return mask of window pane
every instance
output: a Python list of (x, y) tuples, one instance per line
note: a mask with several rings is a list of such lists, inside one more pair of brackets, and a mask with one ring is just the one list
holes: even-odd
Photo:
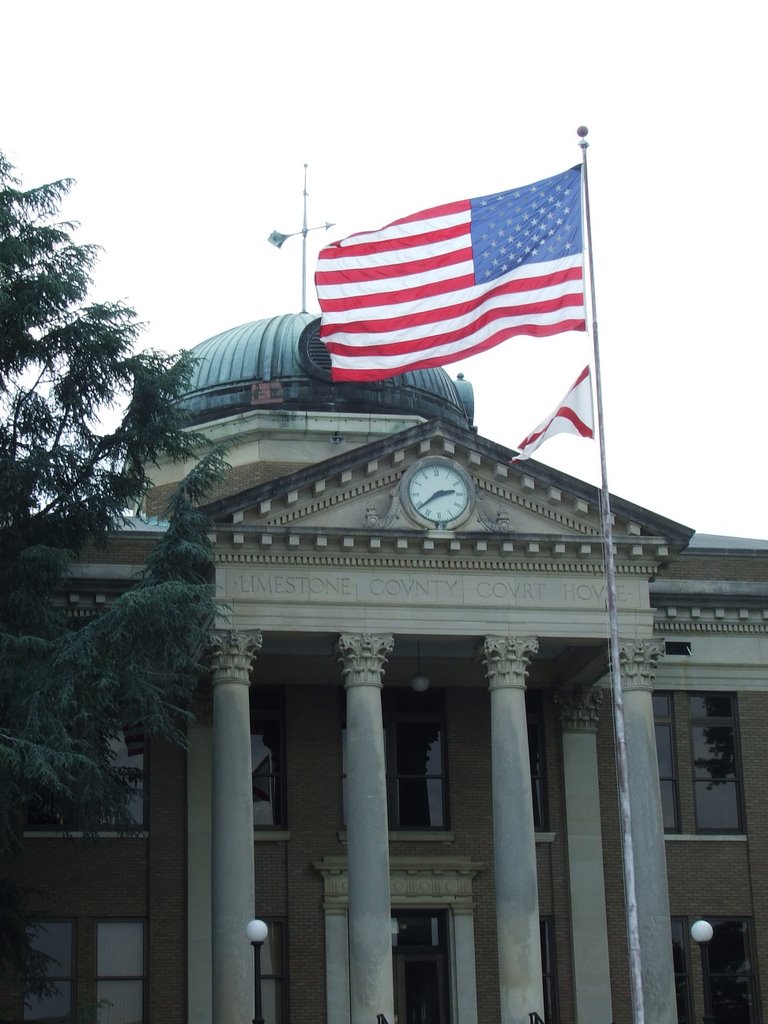
[(658, 724), (655, 727), (656, 745), (660, 776), (670, 778), (674, 773), (674, 766), (671, 734), (671, 730), (668, 725)]
[(653, 705), (653, 712), (655, 717), (660, 718), (667, 718), (671, 717), (671, 707), (669, 694), (655, 692), (652, 697)]
[(398, 722), (397, 727), (397, 774), (402, 775), (440, 775), (442, 770), (442, 761), (440, 727), (437, 722)]
[(98, 981), (97, 986), (97, 1002), (106, 1004), (98, 1006), (97, 1017), (98, 1024), (140, 1024), (143, 1020), (143, 983), (139, 979), (129, 981)]
[(251, 736), (253, 816), (255, 826), (270, 827), (283, 824), (283, 774), (284, 770), (282, 696), (280, 689), (275, 687), (252, 687), (250, 692), (251, 708)]
[(264, 1018), (265, 1024), (279, 1024), (283, 1021), (282, 996), (283, 985), (279, 979), (269, 978), (262, 979), (262, 1013)]
[(436, 722), (401, 721), (396, 724), (397, 792), (397, 823), (406, 827), (441, 827), (443, 823), (443, 787), (440, 775), (442, 771), (442, 745), (440, 724)]
[(675, 785), (673, 780), (662, 780), (660, 783), (664, 829), (668, 831), (676, 831), (678, 826), (677, 821)]
[(708, 727), (692, 727), (692, 736), (695, 772), (697, 778), (707, 777), (715, 780), (735, 778), (735, 753), (734, 730), (731, 726), (710, 726)]
[(268, 922), (268, 937), (261, 948), (260, 957), (261, 975), (278, 975), (283, 973), (282, 938), (282, 924), (278, 922)]
[(706, 695), (690, 695), (690, 713), (692, 718), (708, 717), (731, 718), (733, 713), (732, 700), (729, 694), (708, 694)]
[(444, 823), (443, 806), (442, 802), (443, 792), (442, 779), (401, 779), (398, 783), (398, 814), (399, 824), (405, 827), (441, 827)]
[(99, 922), (98, 927), (97, 952), (97, 973), (99, 977), (142, 977), (144, 957), (143, 948), (143, 922)]
[(694, 774), (694, 789), (697, 828), (712, 831), (737, 831), (741, 828), (739, 772), (734, 698), (726, 694), (689, 695), (691, 719), (691, 739)]
[(72, 974), (72, 922), (40, 922), (30, 928), (30, 938), (33, 948), (52, 958), (57, 963), (51, 963), (46, 972), (47, 976), (53, 978), (69, 978)]
[(24, 1020), (47, 1021), (62, 1021), (68, 1018), (72, 1005), (72, 981), (56, 981), (56, 993), (46, 997), (36, 997), (28, 995), (26, 999), (28, 1004), (25, 1008)]
[(673, 960), (675, 976), (675, 986), (678, 1024), (690, 1024), (690, 991), (686, 953), (687, 931), (687, 924), (682, 918), (672, 918), (671, 923)]
[(754, 981), (751, 964), (748, 921), (744, 919), (713, 920), (714, 935), (707, 948), (714, 1020), (727, 1024), (753, 1024), (755, 1019), (754, 1006)]
[(112, 764), (114, 771), (124, 779), (133, 792), (128, 802), (128, 814), (131, 821), (138, 825), (144, 824), (144, 734), (143, 727), (138, 726), (110, 739), (110, 745), (114, 756)]
[(699, 829), (724, 830), (738, 831), (739, 827), (738, 796), (735, 782), (697, 782), (694, 789), (695, 795), (697, 825)]
[(52, 958), (46, 969), (46, 978), (55, 980), (55, 991), (44, 997), (39, 997), (29, 994), (25, 996), (26, 1004), (24, 1014), (24, 1020), (47, 1021), (59, 1021), (67, 1018), (72, 1008), (73, 926), (71, 922), (40, 922), (28, 929), (32, 947)]
[(708, 945), (710, 973), (733, 973), (751, 970), (746, 939), (746, 922), (740, 919), (733, 919), (717, 922), (712, 939)]

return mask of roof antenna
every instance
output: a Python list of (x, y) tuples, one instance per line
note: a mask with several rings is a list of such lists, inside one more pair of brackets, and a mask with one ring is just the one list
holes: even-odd
[(285, 234), (273, 229), (267, 240), (277, 248), (281, 248), (286, 239), (302, 234), (302, 305), (301, 312), (306, 314), (306, 238), (309, 231), (320, 230), (327, 230), (335, 224), (327, 222), (323, 225), (307, 228), (307, 162), (304, 167), (303, 214), (303, 226), (301, 230), (291, 233)]

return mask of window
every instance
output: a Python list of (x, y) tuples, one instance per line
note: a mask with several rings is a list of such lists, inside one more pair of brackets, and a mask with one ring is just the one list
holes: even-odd
[(262, 1010), (265, 1024), (284, 1024), (286, 1019), (285, 935), (283, 921), (267, 920), (268, 936), (261, 948), (260, 955)]
[(46, 977), (52, 986), (51, 992), (44, 996), (37, 996), (27, 993), (25, 997), (24, 1021), (58, 1022), (67, 1020), (73, 1008), (73, 922), (61, 921), (57, 922), (45, 921), (36, 924), (30, 930), (30, 938), (34, 949), (51, 958), (46, 969)]
[[(446, 785), (445, 776), (443, 694), (438, 690), (416, 693), (408, 688), (384, 690), (382, 701), (387, 782), (389, 824), (391, 829), (428, 828), (447, 828)], [(344, 786), (346, 782), (346, 722), (342, 728), (342, 749)]]
[(544, 749), (544, 733), (540, 694), (527, 690), (525, 695), (526, 703), (530, 768), (534, 824), (536, 829), (546, 829), (548, 825), (548, 813), (546, 801), (546, 787)]
[[(126, 808), (127, 819), (118, 824), (103, 817), (97, 828), (109, 830), (128, 828), (143, 829), (145, 822), (145, 764), (143, 727), (139, 726), (120, 732), (108, 741), (112, 756), (112, 770), (129, 793)], [(100, 818), (97, 812), (86, 813), (75, 801), (63, 803), (42, 792), (25, 808), (25, 829), (43, 831), (77, 831), (92, 828), (91, 822)]]
[(742, 828), (740, 808), (740, 783), (738, 761), (735, 697), (728, 694), (689, 694), (689, 708), (693, 769), (694, 800), (697, 832), (739, 832)]
[(555, 964), (554, 920), (550, 918), (544, 918), (540, 920), (540, 924), (544, 1017), (545, 1024), (554, 1024), (558, 1019), (556, 995), (557, 991)]
[(688, 968), (687, 943), (689, 932), (688, 923), (684, 918), (672, 917), (671, 922), (673, 961), (675, 980), (677, 1015), (678, 1024), (692, 1024), (690, 988), (690, 980)]
[(254, 826), (258, 828), (272, 828), (281, 826), (285, 823), (284, 800), (284, 782), (283, 699), (280, 688), (255, 685), (250, 688), (253, 807)]
[(704, 951), (708, 964), (712, 1002), (712, 1013), (715, 1020), (724, 1024), (753, 1024), (756, 1019), (755, 1006), (755, 981), (752, 961), (749, 922), (744, 919), (707, 918), (713, 926), (713, 937)]
[(671, 693), (654, 692), (653, 697), (654, 724), (664, 828), (665, 832), (680, 832), (680, 821), (674, 737), (673, 704), (673, 697)]
[(144, 1020), (143, 1004), (144, 1000), (144, 923), (140, 921), (103, 921), (97, 923), (97, 1024), (141, 1024)]

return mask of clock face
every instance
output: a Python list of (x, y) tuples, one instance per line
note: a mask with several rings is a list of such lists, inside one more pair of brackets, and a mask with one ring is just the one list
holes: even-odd
[(425, 461), (416, 467), (407, 480), (406, 493), (411, 510), (419, 517), (437, 526), (453, 524), (464, 516), (470, 507), (471, 497), (471, 483), (466, 473), (448, 460), (434, 460)]

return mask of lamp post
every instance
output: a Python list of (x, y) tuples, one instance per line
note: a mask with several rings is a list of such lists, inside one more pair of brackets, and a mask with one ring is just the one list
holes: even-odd
[(707, 946), (713, 935), (713, 927), (707, 920), (697, 920), (691, 927), (690, 934), (699, 947), (701, 958), (702, 977), (704, 1000), (704, 1009), (703, 1024), (715, 1024), (715, 1018), (713, 1014), (708, 953)]
[(254, 1013), (253, 1024), (264, 1024), (264, 1019), (262, 1013), (261, 984), (261, 966), (260, 962), (261, 948), (268, 935), (268, 928), (265, 922), (259, 919), (255, 919), (250, 921), (246, 927), (246, 934), (254, 950)]

